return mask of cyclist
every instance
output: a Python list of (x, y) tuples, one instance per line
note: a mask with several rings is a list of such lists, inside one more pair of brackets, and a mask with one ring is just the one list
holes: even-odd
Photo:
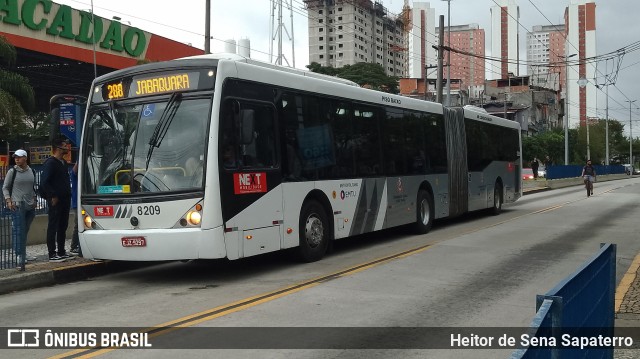
[(596, 173), (595, 169), (592, 165), (592, 163), (590, 159), (588, 159), (585, 166), (583, 168), (581, 176), (584, 178), (585, 187), (587, 190), (587, 196), (593, 195), (593, 182), (595, 182), (596, 178)]

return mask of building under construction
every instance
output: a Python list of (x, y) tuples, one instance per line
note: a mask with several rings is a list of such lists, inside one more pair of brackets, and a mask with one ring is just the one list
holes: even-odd
[(407, 75), (408, 64), (406, 31), (407, 19), (404, 12), (399, 15), (391, 15), (381, 2), (366, 0), (304, 0), (308, 13), (309, 51), (309, 61), (336, 68), (363, 62), (380, 64), (384, 69), (387, 75), (403, 77)]

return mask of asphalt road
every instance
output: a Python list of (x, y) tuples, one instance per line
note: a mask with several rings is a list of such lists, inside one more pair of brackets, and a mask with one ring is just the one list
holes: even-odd
[[(481, 213), (438, 222), (430, 234), (416, 236), (405, 230), (388, 231), (339, 242), (333, 253), (317, 263), (303, 264), (291, 262), (284, 253), (237, 261), (214, 261), (190, 263), (171, 263), (90, 280), (4, 295), (0, 304), (0, 316), (3, 327), (86, 327), (138, 327), (151, 328), (151, 342), (156, 349), (134, 350), (98, 350), (79, 352), (67, 350), (22, 350), (1, 351), (0, 356), (15, 358), (99, 356), (107, 358), (207, 357), (244, 358), (386, 358), (390, 357), (467, 358), (507, 358), (513, 350), (418, 350), (425, 336), (433, 333), (419, 329), (407, 332), (397, 327), (414, 328), (446, 327), (450, 331), (471, 327), (526, 328), (535, 314), (535, 296), (549, 290), (594, 254), (602, 242), (617, 243), (617, 281), (621, 278), (640, 249), (637, 235), (640, 231), (640, 178), (595, 184), (595, 196), (588, 198), (579, 186), (528, 195), (496, 217)], [(257, 340), (256, 348), (218, 351), (196, 349), (215, 345), (216, 339), (232, 349)], [(327, 349), (324, 338), (337, 335), (337, 349)], [(207, 327), (244, 327), (249, 329), (219, 332)], [(163, 330), (166, 325), (180, 325), (189, 329)], [(396, 342), (399, 349), (357, 349), (387, 347)]]

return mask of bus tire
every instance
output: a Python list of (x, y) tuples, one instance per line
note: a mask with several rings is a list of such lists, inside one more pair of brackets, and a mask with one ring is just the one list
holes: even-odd
[(298, 259), (304, 262), (312, 262), (320, 260), (325, 254), (329, 245), (331, 231), (325, 209), (320, 203), (314, 200), (307, 200), (302, 207), (299, 225), (300, 228), (298, 254)]
[(491, 214), (494, 215), (498, 215), (500, 214), (502, 210), (503, 198), (503, 190), (502, 185), (498, 182), (497, 181), (494, 188), (493, 205), (491, 209)]
[(422, 189), (418, 191), (417, 200), (416, 221), (414, 226), (415, 230), (418, 234), (425, 234), (429, 232), (432, 226), (434, 217), (434, 208), (433, 199), (431, 195), (428, 191)]

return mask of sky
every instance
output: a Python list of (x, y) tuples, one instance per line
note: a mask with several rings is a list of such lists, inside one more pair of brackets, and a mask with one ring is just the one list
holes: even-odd
[[(96, 14), (105, 18), (120, 17), (123, 23), (128, 23), (143, 30), (204, 49), (205, 0), (160, 1), (156, 0), (93, 0), (93, 6)], [(228, 39), (238, 40), (248, 38), (251, 43), (251, 57), (257, 60), (270, 61), (269, 53), (270, 49), (271, 2), (267, 0), (211, 0), (211, 52), (224, 52), (224, 41)], [(598, 55), (614, 52), (640, 40), (640, 0), (596, 0), (596, 38)], [(619, 119), (624, 125), (627, 136), (630, 116), (628, 100), (639, 100), (632, 104), (632, 115), (634, 138), (640, 136), (640, 51), (627, 52), (621, 57), (615, 85), (609, 86), (609, 118)], [(283, 9), (286, 30), (283, 34), (284, 62), (304, 70), (308, 62), (308, 45), (307, 14), (302, 0), (291, 0), (293, 5), (293, 28), (291, 24), (290, 11)], [(526, 59), (526, 34), (535, 25), (563, 24), (564, 20), (564, 10), (571, 0), (515, 0), (520, 8), (520, 57)], [(490, 8), (497, 4), (492, 0), (450, 0), (450, 16), (452, 26), (476, 23), (485, 29), (485, 37), (487, 52), (491, 49)], [(604, 118), (606, 111), (606, 93), (598, 92), (597, 103), (588, 103), (588, 115)], [(65, 4), (77, 9), (91, 9), (91, 0), (53, 0), (58, 3)], [(447, 0), (437, 0), (428, 2), (436, 11), (436, 23), (439, 15), (444, 15), (447, 21)], [(401, 13), (403, 0), (378, 0), (393, 14)], [(618, 67), (618, 60), (598, 63), (598, 69), (602, 74), (615, 75), (614, 68)], [(287, 35), (293, 34), (295, 41), (295, 55), (291, 50), (292, 44)], [(526, 69), (523, 65), (520, 69), (520, 75), (526, 74)], [(273, 42), (274, 53), (277, 51), (277, 43)], [(604, 84), (603, 78), (594, 80)]]

